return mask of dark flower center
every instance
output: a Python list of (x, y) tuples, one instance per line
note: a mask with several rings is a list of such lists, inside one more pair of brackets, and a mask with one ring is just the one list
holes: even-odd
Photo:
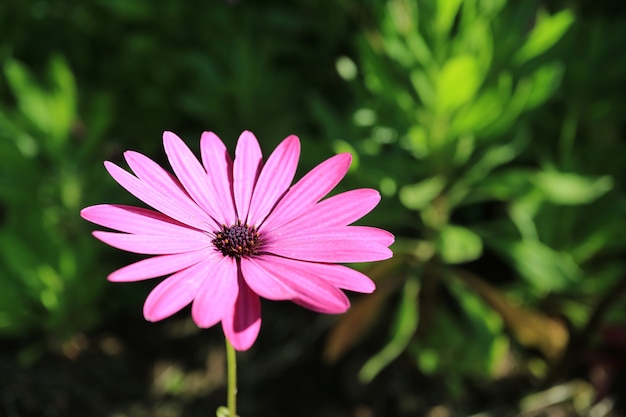
[(238, 220), (236, 224), (232, 226), (222, 225), (221, 229), (215, 233), (215, 237), (212, 241), (216, 249), (220, 251), (224, 256), (228, 256), (238, 258), (249, 256), (256, 254), (261, 242), (261, 240), (255, 226), (250, 226), (243, 224)]

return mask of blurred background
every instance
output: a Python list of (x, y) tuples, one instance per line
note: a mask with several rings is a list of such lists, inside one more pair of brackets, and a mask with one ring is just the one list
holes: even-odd
[(373, 295), (351, 297), (354, 307), (342, 317), (321, 316), (287, 303), (263, 303), (263, 326), (256, 346), (240, 355), (240, 416), (404, 417), (626, 416), (626, 141), (626, 4), (618, 0), (334, 0), (255, 1), (191, 0), (2, 0), (0, 8), (0, 415), (10, 417), (58, 416), (131, 417), (211, 416), (225, 400), (224, 341), (220, 329), (197, 330), (186, 311), (160, 323), (146, 323), (141, 314), (142, 302), (154, 283), (108, 284), (106, 275), (138, 257), (107, 247), (91, 237), (92, 226), (78, 217), (82, 206), (107, 202), (137, 204), (102, 168), (104, 159), (123, 164), (121, 152), (131, 148), (166, 164), (160, 135), (172, 129), (197, 151), (201, 131), (214, 130), (232, 150), (240, 131), (250, 129), (258, 136), (266, 155), (288, 134), (298, 134), (304, 146), (299, 175), (336, 152), (352, 152), (355, 163), (337, 191), (369, 186), (381, 191), (384, 201), (364, 222), (390, 230), (397, 236), (393, 260), (358, 267), (378, 282)]

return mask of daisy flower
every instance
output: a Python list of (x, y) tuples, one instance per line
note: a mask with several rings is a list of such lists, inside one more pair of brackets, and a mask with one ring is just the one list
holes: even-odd
[(292, 185), (300, 153), (300, 139), (292, 135), (283, 140), (264, 163), (258, 141), (251, 132), (245, 131), (240, 135), (233, 160), (223, 143), (214, 133), (204, 132), (201, 138), (201, 163), (178, 136), (170, 132), (163, 134), (164, 147), (174, 175), (140, 153), (127, 151), (124, 156), (133, 174), (108, 161), (104, 164), (110, 175), (126, 190), (153, 209), (113, 204), (94, 205), (81, 210), (83, 219), (118, 232), (94, 231), (94, 236), (108, 245), (126, 251), (153, 256), (124, 267), (110, 274), (108, 280), (116, 282), (137, 281), (169, 275), (152, 290), (145, 301), (143, 312), (147, 321), (159, 321), (174, 314), (190, 304), (192, 318), (199, 327), (208, 328), (220, 322), (226, 337), (237, 350), (248, 350), (257, 338), (261, 323), (260, 297), (272, 300), (289, 300), (314, 311), (332, 314), (344, 313), (349, 307), (349, 301), (342, 290), (368, 293), (376, 289), (374, 284), (366, 275), (337, 263), (369, 262), (390, 258), (393, 235), (383, 230), (371, 227), (350, 225), (372, 210), (380, 200), (379, 192), (371, 189), (359, 189), (345, 192), (323, 199), (345, 175), (351, 163), (350, 153), (339, 154), (324, 161)]

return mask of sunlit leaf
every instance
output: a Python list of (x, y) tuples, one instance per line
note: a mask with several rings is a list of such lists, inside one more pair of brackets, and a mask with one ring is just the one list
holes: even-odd
[(453, 264), (467, 262), (477, 259), (481, 256), (483, 247), (481, 238), (474, 232), (464, 227), (447, 224), (440, 232), (437, 242), (437, 250), (442, 260), (446, 263)]
[(440, 37), (446, 37), (453, 24), (459, 10), (460, 5), (462, 4), (462, 0), (440, 0), (436, 2), (437, 9), (433, 23), (434, 30)]
[(532, 286), (533, 290), (540, 294), (545, 294), (552, 291), (562, 290), (575, 284), (581, 278), (581, 272), (579, 267), (573, 260), (569, 254), (559, 252), (538, 241), (529, 239), (518, 241), (511, 241), (495, 240), (490, 242), (490, 246), (505, 257), (511, 260), (515, 269)]
[(426, 107), (431, 107), (435, 104), (437, 97), (437, 92), (434, 87), (432, 82), (428, 78), (425, 72), (420, 69), (415, 69), (410, 72), (409, 76), (413, 87), (421, 100)]
[(545, 13), (540, 13), (537, 17), (537, 22), (526, 41), (514, 56), (514, 62), (519, 65), (529, 60), (538, 56), (550, 48), (560, 40), (573, 23), (575, 19), (574, 13), (570, 9), (566, 9), (551, 16)]
[(588, 203), (600, 197), (612, 189), (613, 185), (612, 177), (606, 176), (591, 178), (572, 173), (568, 173), (552, 171), (540, 171), (534, 178), (534, 183), (544, 194), (547, 200), (557, 204), (571, 205), (575, 205)]
[(492, 175), (477, 183), (473, 189), (471, 195), (468, 195), (465, 201), (470, 203), (479, 201), (490, 200), (506, 201), (517, 198), (527, 193), (532, 187), (532, 178), (534, 173), (524, 169), (515, 168), (504, 170)]
[(446, 180), (442, 177), (435, 177), (429, 178), (412, 185), (403, 186), (400, 190), (399, 197), (402, 204), (406, 207), (413, 210), (420, 210), (432, 202), (432, 200), (438, 196), (446, 185)]
[(560, 84), (563, 72), (563, 66), (559, 63), (551, 63), (538, 68), (530, 77), (529, 81), (531, 85), (531, 89), (527, 98), (526, 109), (532, 109), (542, 104), (555, 93)]
[(470, 55), (463, 55), (452, 58), (444, 64), (438, 76), (437, 83), (437, 111), (444, 113), (449, 113), (473, 99), (481, 85), (483, 80), (483, 76), (476, 58)]

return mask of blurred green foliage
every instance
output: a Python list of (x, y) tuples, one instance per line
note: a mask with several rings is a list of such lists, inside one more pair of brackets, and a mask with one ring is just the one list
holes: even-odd
[(89, 133), (83, 129), (77, 113), (78, 104), (75, 79), (66, 61), (58, 56), (53, 56), (46, 67), (44, 80), (38, 80), (20, 61), (9, 59), (4, 60), (3, 71), (14, 102), (0, 107), (0, 196), (2, 203), (2, 232), (0, 236), (0, 265), (2, 288), (0, 295), (0, 334), (12, 335), (45, 334), (58, 344), (77, 331), (87, 328), (98, 321), (100, 314), (95, 303), (101, 296), (103, 281), (87, 279), (98, 271), (96, 246), (91, 242), (88, 231), (76, 216), (91, 194), (101, 192), (100, 173), (94, 170), (95, 146), (107, 122), (105, 109), (99, 108), (84, 122), (90, 126)]
[[(614, 295), (625, 291), (626, 146), (623, 139), (626, 60), (620, 52), (626, 37), (626, 7), (613, 14), (582, 2), (479, 0), (294, 1), (224, 2), (31, 0), (0, 5), (0, 67), (3, 75), (0, 85), (0, 333), (4, 336), (37, 334), (60, 340), (106, 319), (103, 306), (105, 274), (123, 264), (89, 237), (89, 227), (77, 217), (80, 208), (89, 204), (127, 199), (102, 170), (102, 159), (119, 159), (120, 151), (131, 148), (161, 159), (160, 132), (173, 129), (192, 144), (202, 130), (213, 130), (232, 144), (242, 129), (254, 130), (266, 150), (292, 132), (304, 139), (303, 167), (309, 168), (332, 152), (352, 151), (355, 161), (343, 188), (368, 186), (380, 189), (384, 200), (366, 222), (391, 230), (397, 235), (396, 258), (375, 272), (380, 288), (366, 307), (354, 309), (364, 321), (338, 345), (338, 332), (331, 333), (332, 357), (339, 357), (370, 326), (390, 311), (389, 340), (363, 366), (360, 377), (368, 382), (400, 355), (407, 355), (423, 373), (444, 373), (452, 389), (458, 389), (465, 375), (491, 378), (501, 374), (512, 352), (538, 352), (542, 358), (539, 376), (553, 376), (607, 322), (626, 323), (626, 310)], [(338, 322), (355, 322), (350, 312)]]

